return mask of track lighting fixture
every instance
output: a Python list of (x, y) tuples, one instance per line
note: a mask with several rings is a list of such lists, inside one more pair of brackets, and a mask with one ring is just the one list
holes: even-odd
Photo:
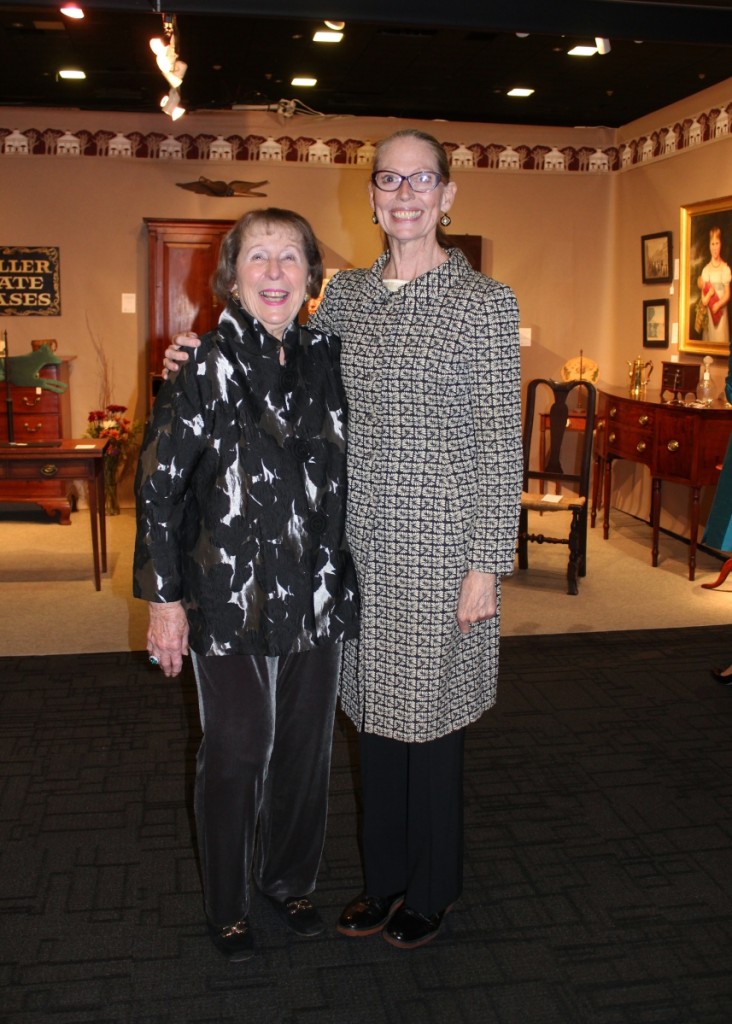
[(60, 8), (60, 13), (71, 19), (79, 20), (84, 18), (84, 11), (75, 3), (64, 3)]
[(600, 37), (596, 37), (595, 42), (598, 54), (606, 54), (610, 52), (611, 48), (611, 44), (609, 39)]
[(149, 44), (156, 58), (156, 62), (161, 72), (171, 87), (169, 94), (161, 100), (161, 106), (164, 112), (176, 120), (184, 114), (185, 110), (180, 104), (180, 96), (178, 91), (187, 70), (187, 64), (180, 59), (177, 52), (175, 15), (162, 14), (163, 28), (163, 36), (150, 39)]
[(179, 91), (175, 88), (171, 88), (167, 96), (163, 97), (160, 102), (160, 106), (165, 114), (171, 117), (172, 120), (177, 120), (185, 114), (185, 108), (181, 105)]

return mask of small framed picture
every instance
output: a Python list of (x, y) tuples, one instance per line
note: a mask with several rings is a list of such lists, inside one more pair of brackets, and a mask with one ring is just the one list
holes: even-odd
[(643, 346), (647, 348), (667, 348), (669, 344), (669, 299), (655, 299), (643, 301)]
[(668, 231), (655, 234), (641, 236), (642, 258), (642, 279), (644, 284), (669, 283), (673, 280), (672, 255), (672, 233)]

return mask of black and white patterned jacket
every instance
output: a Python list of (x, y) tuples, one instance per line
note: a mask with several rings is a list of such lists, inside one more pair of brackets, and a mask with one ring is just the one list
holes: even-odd
[(206, 334), (186, 365), (160, 389), (145, 433), (136, 479), (138, 525), (134, 569), (134, 595), (153, 602), (183, 601), (189, 619), (191, 648), (199, 654), (285, 654), (354, 636), (357, 631), (357, 593), (352, 563), (344, 542), (346, 494), (346, 408), (338, 364), (339, 339), (292, 324), (283, 335), (285, 366), (279, 365), (279, 341), (230, 300), (215, 331)]

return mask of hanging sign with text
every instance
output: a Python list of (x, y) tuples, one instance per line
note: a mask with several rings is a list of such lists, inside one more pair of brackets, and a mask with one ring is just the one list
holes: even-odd
[(60, 301), (60, 257), (58, 247), (38, 247), (0, 246), (0, 315), (33, 316), (59, 316), (61, 312)]

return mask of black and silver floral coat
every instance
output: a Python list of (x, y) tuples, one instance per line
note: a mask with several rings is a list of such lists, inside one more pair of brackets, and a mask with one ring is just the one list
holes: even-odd
[(344, 540), (346, 481), (345, 400), (338, 365), (338, 339), (291, 324), (282, 338), (286, 359), (283, 367), (279, 361), (280, 342), (230, 300), (216, 330), (205, 335), (187, 364), (160, 389), (144, 439), (136, 479), (138, 525), (134, 569), (134, 595), (153, 602), (182, 601), (189, 620), (191, 649), (202, 655), (249, 654), (280, 655), (355, 636), (357, 629), (357, 595), (354, 570)]

